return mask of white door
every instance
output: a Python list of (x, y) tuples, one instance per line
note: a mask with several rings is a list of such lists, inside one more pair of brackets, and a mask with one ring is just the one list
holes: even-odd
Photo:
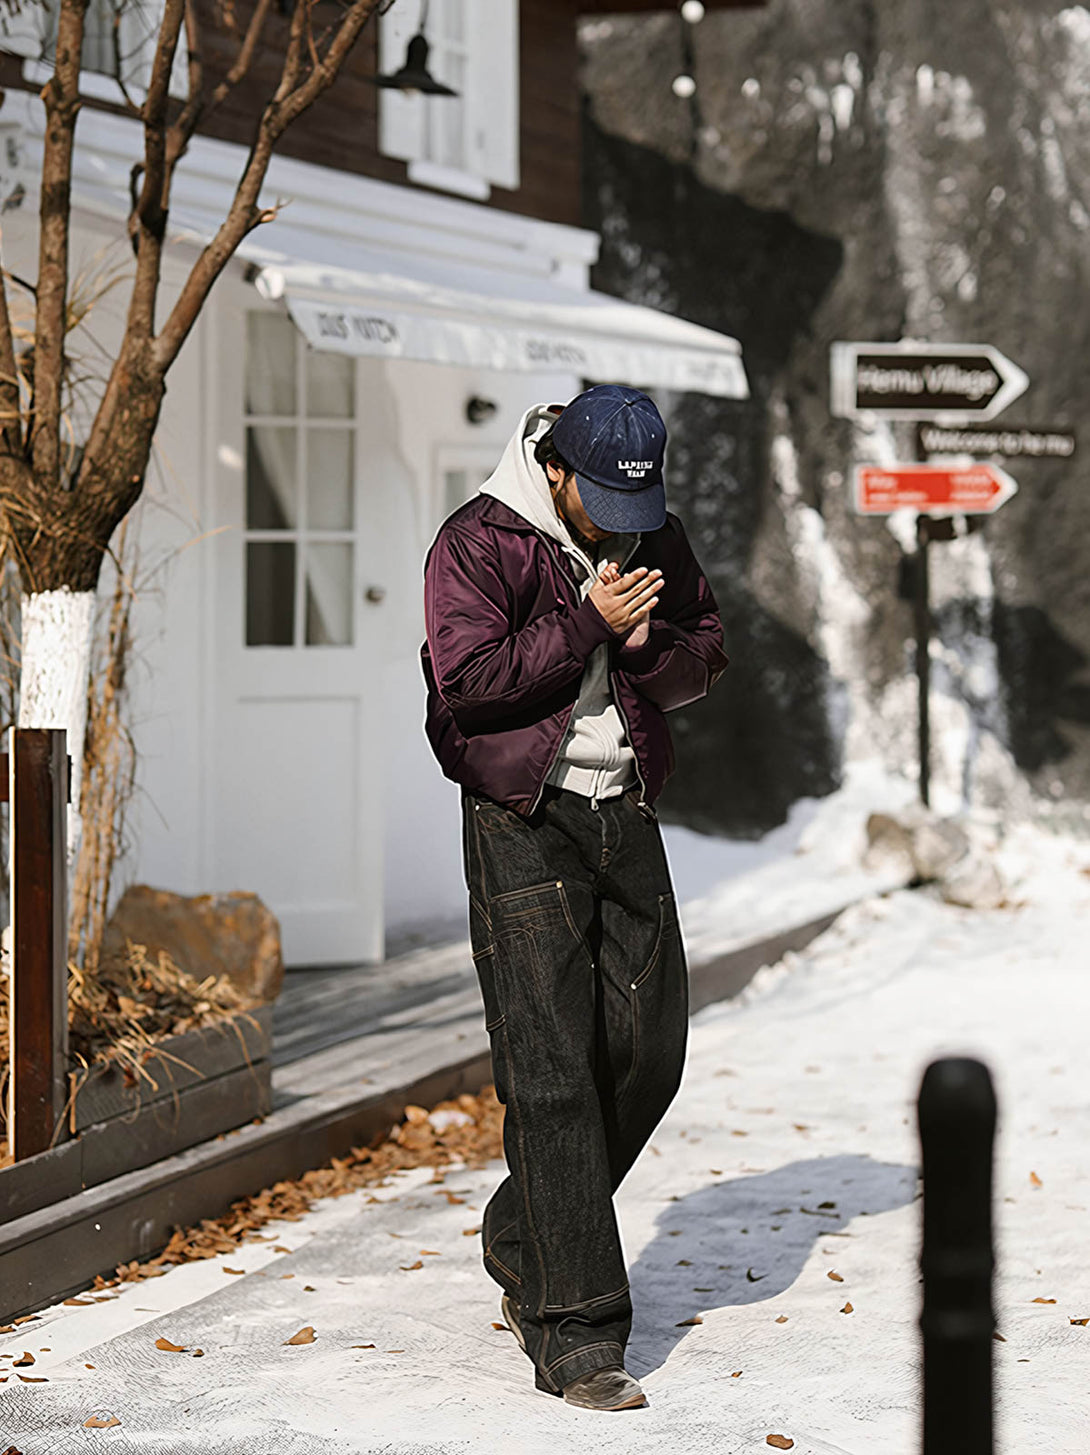
[(251, 290), (223, 290), (215, 312), (214, 423), (217, 516), (213, 692), (208, 723), (210, 742), (208, 862), (217, 888), (255, 890), (279, 918), (287, 964), (312, 965), (375, 961), (383, 957), (382, 800), (377, 639), (384, 628), (382, 601), (367, 597), (381, 579), (381, 540), (367, 528), (368, 452), (361, 430), (361, 383), (354, 359), (310, 350), (283, 311), (262, 308)]

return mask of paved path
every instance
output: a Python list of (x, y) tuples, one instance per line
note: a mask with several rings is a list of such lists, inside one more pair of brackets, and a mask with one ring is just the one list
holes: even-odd
[[(401, 1175), (393, 1186), (329, 1202), (296, 1223), (269, 1226), (273, 1239), (126, 1289), (90, 1309), (55, 1308), (0, 1344), (4, 1353), (36, 1357), (0, 1387), (0, 1450), (10, 1441), (25, 1455), (122, 1450), (158, 1455), (546, 1455), (764, 1451), (769, 1433), (793, 1438), (796, 1455), (916, 1455), (918, 1190), (914, 1100), (923, 1066), (935, 1053), (979, 1053), (992, 1064), (1002, 1109), (996, 1195), (1000, 1259), (997, 1360), (1000, 1451), (1082, 1455), (1090, 1426), (1090, 1324), (1090, 1272), (1083, 1252), (1090, 1199), (1085, 1035), (1090, 989), (1085, 972), (1090, 920), (1090, 846), (1026, 834), (1006, 855), (1009, 868), (1025, 873), (1019, 909), (972, 913), (908, 891), (855, 907), (804, 954), (762, 972), (740, 1000), (709, 1008), (694, 1018), (685, 1086), (617, 1199), (637, 1312), (628, 1365), (644, 1381), (652, 1407), (610, 1416), (572, 1409), (533, 1389), (528, 1363), (499, 1321), (497, 1292), (479, 1265), (479, 1211), (504, 1170), (449, 1171), (439, 1187), (425, 1169)], [(283, 1342), (309, 1324), (316, 1342), (292, 1347)], [(83, 1428), (89, 1415), (121, 1421), (105, 1430)], [(191, 1352), (159, 1351), (160, 1336)], [(16, 1382), (27, 1371), (48, 1383)]]

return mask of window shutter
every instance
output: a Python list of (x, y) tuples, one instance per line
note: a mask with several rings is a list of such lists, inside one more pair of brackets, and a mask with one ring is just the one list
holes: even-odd
[(519, 47), (518, 0), (469, 0), (472, 40), (467, 91), (467, 170), (497, 186), (514, 190), (520, 186)]
[[(420, 96), (407, 96), (396, 90), (378, 89), (379, 150), (387, 156), (406, 161), (418, 160), (423, 156), (424, 140), (424, 98)], [(380, 17), (378, 66), (380, 74), (388, 74), (397, 70), (403, 65), (409, 40), (418, 30), (421, 10), (419, 0), (402, 0)]]

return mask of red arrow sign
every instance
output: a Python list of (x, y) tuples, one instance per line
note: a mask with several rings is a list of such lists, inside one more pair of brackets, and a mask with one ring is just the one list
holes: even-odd
[(862, 514), (889, 514), (898, 509), (907, 508), (934, 515), (958, 513), (992, 513), (1017, 491), (1017, 483), (1006, 471), (992, 464), (980, 464), (962, 468), (913, 464), (899, 464), (887, 468), (868, 465), (857, 466), (855, 474), (855, 509)]

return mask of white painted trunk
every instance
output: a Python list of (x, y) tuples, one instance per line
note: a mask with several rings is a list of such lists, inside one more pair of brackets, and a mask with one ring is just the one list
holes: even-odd
[(71, 761), (71, 798), (67, 818), (67, 853), (69, 870), (73, 867), (78, 849), (81, 824), (79, 810), (87, 704), (89, 668), (95, 600), (94, 591), (76, 591), (66, 588), (21, 596), (21, 657), (19, 727), (64, 728), (67, 734), (67, 751)]

